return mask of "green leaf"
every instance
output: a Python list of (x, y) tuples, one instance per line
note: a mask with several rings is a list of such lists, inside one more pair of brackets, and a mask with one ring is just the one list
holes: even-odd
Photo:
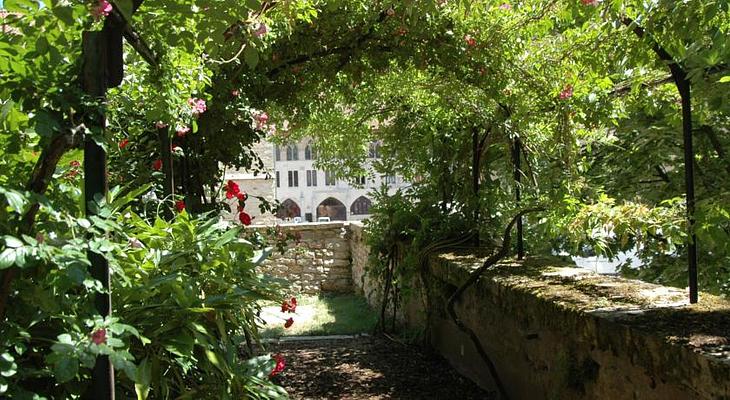
[(257, 266), (261, 264), (268, 258), (271, 253), (273, 249), (272, 247), (267, 247), (262, 250), (258, 250), (254, 252), (254, 255), (251, 261), (255, 265), (253, 266)]
[(57, 336), (58, 342), (64, 344), (74, 345), (74, 343), (72, 337), (68, 334), (61, 334)]
[(211, 363), (223, 372), (224, 372), (221, 366), (221, 363), (216, 353), (210, 350), (205, 349), (205, 352), (206, 356)]
[(66, 357), (61, 357), (54, 366), (54, 374), (58, 382), (61, 383), (67, 382), (71, 380), (77, 375), (79, 367), (79, 363), (78, 359), (74, 358)]
[(49, 42), (43, 35), (36, 40), (36, 51), (40, 54), (42, 55), (48, 52), (49, 46)]
[(150, 385), (152, 377), (152, 365), (149, 361), (149, 358), (145, 358), (137, 367), (134, 382), (135, 380), (135, 391), (137, 395), (137, 400), (146, 400), (149, 394), (150, 389)]
[(11, 354), (7, 353), (0, 354), (0, 375), (4, 377), (9, 377), (15, 375), (17, 372), (17, 365), (14, 358)]
[(175, 336), (170, 339), (168, 343), (165, 344), (165, 349), (174, 354), (183, 357), (187, 357), (192, 354), (194, 343), (194, 338), (188, 334), (184, 330)]
[(52, 10), (53, 14), (62, 21), (65, 25), (74, 25), (73, 8), (69, 6), (55, 6)]
[(15, 250), (11, 248), (6, 248), (0, 255), (0, 270), (8, 268), (14, 265), (16, 256)]
[(257, 50), (251, 45), (247, 45), (243, 52), (244, 60), (250, 69), (254, 69), (257, 65), (259, 61), (259, 55)]
[(241, 230), (239, 227), (237, 227), (227, 231), (219, 237), (214, 246), (215, 247), (221, 247), (225, 245), (234, 239), (237, 238)]
[(0, 108), (0, 121), (3, 121), (8, 115), (12, 109), (15, 102), (9, 99), (8, 100), (4, 102)]
[(140, 196), (148, 191), (152, 184), (145, 184), (138, 187), (127, 192), (121, 197), (117, 197), (116, 194), (121, 190), (115, 187), (111, 192), (115, 194), (110, 198), (112, 198), (111, 205), (110, 203), (112, 209), (119, 210), (126, 206)]
[(37, 134), (43, 137), (51, 137), (54, 133), (60, 129), (60, 124), (56, 117), (49, 112), (42, 110), (37, 113), (33, 119), (35, 126), (35, 130)]
[(134, 380), (137, 374), (136, 370), (136, 366), (129, 360), (132, 356), (128, 352), (122, 351), (116, 351), (110, 354), (109, 358), (112, 364), (116, 370), (120, 370), (124, 372), (130, 380)]
[(7, 203), (13, 210), (18, 213), (22, 213), (24, 209), (26, 204), (26, 200), (24, 196), (19, 192), (2, 188), (0, 188), (0, 194), (3, 194), (5, 196)]
[(9, 248), (18, 248), (23, 246), (24, 244), (22, 241), (12, 236), (8, 235), (4, 236), (5, 245)]
[(719, 83), (726, 83), (730, 82), (730, 76), (725, 76), (721, 78), (720, 77)]

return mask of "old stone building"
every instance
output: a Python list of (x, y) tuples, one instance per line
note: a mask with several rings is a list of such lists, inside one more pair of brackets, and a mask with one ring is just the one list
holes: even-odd
[[(254, 224), (269, 224), (273, 222), (305, 222), (351, 220), (361, 220), (369, 216), (372, 204), (371, 191), (387, 184), (390, 193), (411, 185), (399, 176), (378, 175), (369, 178), (363, 177), (353, 178), (359, 183), (356, 187), (343, 179), (338, 179), (330, 172), (316, 169), (315, 164), (317, 157), (316, 150), (308, 137), (285, 146), (276, 146), (268, 142), (258, 143), (254, 148), (264, 162), (266, 173), (255, 175), (247, 172), (233, 171), (226, 172), (226, 178), (234, 181), (252, 197), (247, 206), (247, 211), (252, 215)], [(254, 196), (278, 200), (281, 205), (276, 215), (262, 215), (258, 209), (259, 202)], [(368, 161), (379, 158), (379, 147), (375, 143), (370, 146)], [(234, 218), (234, 214), (229, 215)]]

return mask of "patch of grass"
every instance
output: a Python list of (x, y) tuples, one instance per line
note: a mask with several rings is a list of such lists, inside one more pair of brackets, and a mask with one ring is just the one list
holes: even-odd
[[(365, 299), (359, 296), (351, 295), (304, 295), (297, 298), (298, 302), (296, 314), (286, 313), (281, 313), (280, 305), (264, 307), (261, 316), (267, 324), (261, 333), (263, 337), (299, 336), (333, 335), (344, 334), (371, 333), (377, 322), (377, 315), (368, 305)], [(284, 321), (290, 317), (294, 318), (294, 324), (289, 328), (284, 328)]]

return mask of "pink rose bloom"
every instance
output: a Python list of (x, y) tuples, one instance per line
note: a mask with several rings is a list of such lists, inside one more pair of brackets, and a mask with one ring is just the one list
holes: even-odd
[(256, 129), (261, 130), (265, 127), (269, 119), (269, 117), (267, 113), (262, 111), (252, 112), (252, 116), (253, 118), (255, 123)]
[(582, 4), (584, 5), (593, 6), (597, 6), (598, 4), (598, 0), (581, 0)]
[(189, 98), (188, 103), (191, 107), (193, 116), (197, 117), (198, 116), (207, 110), (206, 102), (202, 99), (194, 98)]
[(162, 129), (168, 126), (167, 124), (161, 121), (157, 121), (155, 124), (155, 127), (158, 129)]
[(564, 89), (560, 92), (559, 97), (560, 100), (564, 100), (568, 99), (573, 96), (573, 89), (572, 85), (566, 85)]
[(499, 8), (503, 10), (509, 10), (511, 9), (511, 5), (507, 3), (502, 3), (504, 4), (501, 4)]
[(259, 38), (263, 37), (268, 31), (268, 27), (263, 23), (259, 23), (257, 27), (253, 32), (253, 35)]
[(178, 137), (183, 137), (188, 133), (191, 131), (190, 127), (186, 126), (178, 126), (176, 129), (176, 133)]
[(103, 17), (108, 16), (112, 12), (113, 8), (110, 2), (106, 0), (99, 0), (96, 6), (92, 9), (91, 14), (97, 21)]

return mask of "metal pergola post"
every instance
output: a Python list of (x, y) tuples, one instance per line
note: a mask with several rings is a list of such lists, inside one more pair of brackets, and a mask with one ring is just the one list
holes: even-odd
[[(515, 137), (512, 145), (514, 169), (515, 191), (515, 200), (518, 207), (521, 205), (521, 177), (522, 173), (521, 166), (521, 151), (522, 145), (519, 137)], [(522, 215), (516, 220), (517, 236), (517, 259), (520, 260), (524, 259), (525, 254), (523, 232), (523, 224)]]
[(689, 234), (688, 255), (688, 272), (689, 300), (691, 304), (698, 303), (698, 278), (697, 255), (697, 240), (695, 232), (695, 196), (694, 173), (694, 163), (695, 157), (693, 145), (692, 130), (691, 91), (691, 85), (685, 75), (685, 86), (681, 97), (682, 103), (682, 112), (684, 151), (685, 178), (687, 217)]

